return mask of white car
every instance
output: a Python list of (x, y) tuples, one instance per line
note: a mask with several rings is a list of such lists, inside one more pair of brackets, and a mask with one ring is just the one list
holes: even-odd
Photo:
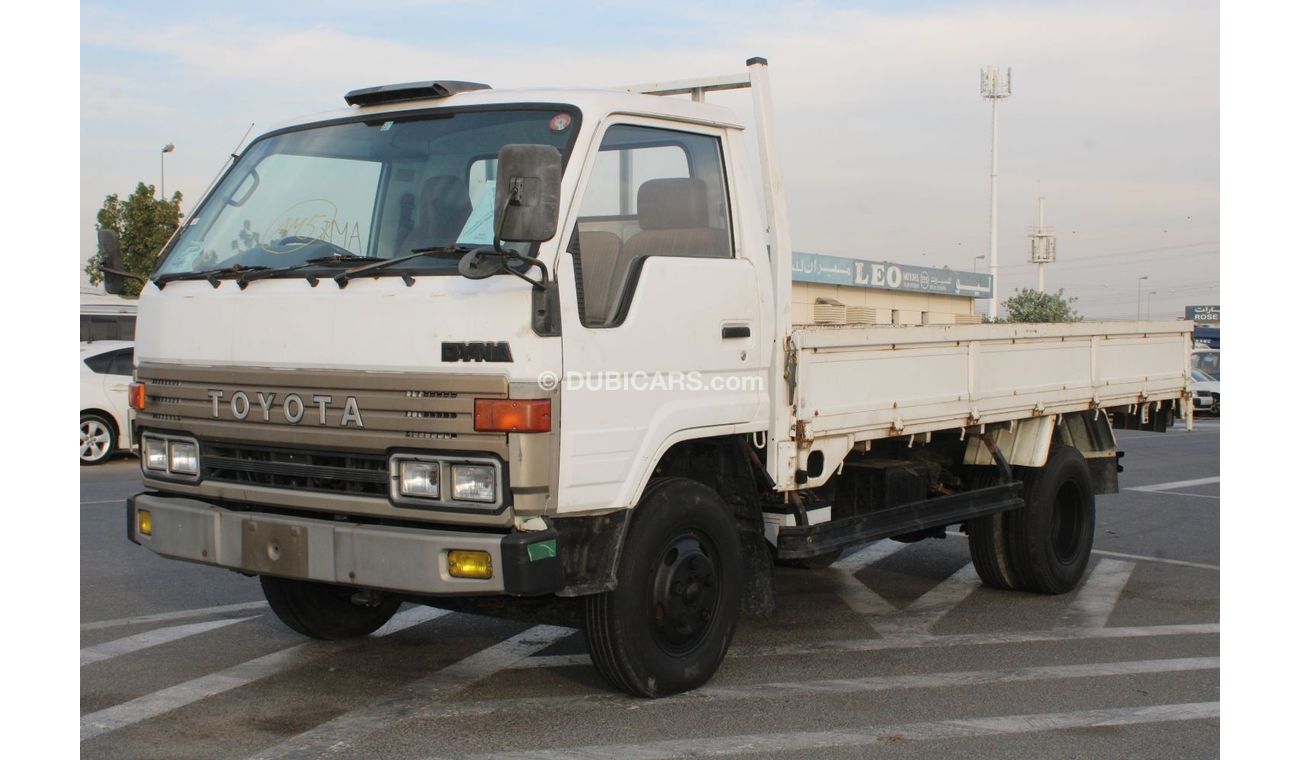
[(1198, 412), (1203, 412), (1216, 417), (1220, 415), (1220, 384), (1218, 380), (1206, 373), (1198, 369), (1192, 369), (1193, 382), (1191, 388), (1193, 392), (1193, 407)]
[(81, 343), (80, 355), (81, 383), (80, 460), (82, 465), (102, 464), (119, 450), (129, 449), (131, 439), (128, 414), (128, 386), (132, 382), (133, 364), (133, 343), (129, 341), (96, 341)]

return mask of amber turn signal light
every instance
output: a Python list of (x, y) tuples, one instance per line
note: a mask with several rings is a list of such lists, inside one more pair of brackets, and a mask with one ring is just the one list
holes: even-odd
[(478, 432), (515, 432), (524, 433), (547, 432), (551, 431), (551, 404), (549, 399), (475, 399), (474, 412), (474, 429)]
[(132, 382), (128, 388), (128, 403), (130, 408), (134, 410), (142, 410), (145, 408), (146, 394), (146, 388), (145, 384)]

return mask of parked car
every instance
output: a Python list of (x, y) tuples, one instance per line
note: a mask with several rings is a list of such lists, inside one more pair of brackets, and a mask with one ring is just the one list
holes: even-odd
[(1220, 385), (1219, 381), (1205, 372), (1198, 369), (1192, 369), (1193, 382), (1191, 388), (1193, 392), (1193, 406), (1196, 412), (1205, 412), (1212, 416), (1218, 417), (1220, 413)]
[(131, 439), (128, 415), (128, 387), (132, 379), (134, 345), (129, 341), (96, 341), (82, 343), (80, 351), (81, 373), (80, 462), (84, 465), (94, 465), (103, 463), (120, 450), (129, 449)]
[(1194, 370), (1198, 370), (1209, 376), (1213, 380), (1217, 382), (1220, 378), (1220, 349), (1194, 349), (1191, 355), (1191, 365)]

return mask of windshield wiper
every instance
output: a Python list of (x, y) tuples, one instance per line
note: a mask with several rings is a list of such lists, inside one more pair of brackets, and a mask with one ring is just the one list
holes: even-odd
[[(339, 273), (333, 278), (341, 289), (345, 287), (351, 278), (362, 275), (400, 263), (423, 257), (455, 254), (459, 256), (474, 250), (473, 247), (457, 244), (449, 246), (417, 248), (413, 249), (411, 254), (404, 256), (380, 261), (376, 263)], [(407, 286), (414, 285), (414, 278), (408, 273), (403, 273), (402, 277)]]
[[(296, 265), (274, 268), (256, 268), (257, 272), (246, 269), (237, 277), (236, 281), (241, 290), (246, 288), (249, 283), (256, 280), (268, 278), (290, 272), (330, 265), (385, 261), (378, 257), (355, 255), (336, 255), (308, 259), (304, 262)], [(307, 280), (314, 287), (319, 283), (318, 278), (308, 275)]]
[(160, 275), (153, 280), (154, 284), (161, 290), (169, 282), (184, 280), (206, 280), (215, 288), (219, 287), (220, 281), (223, 277), (232, 276), (240, 276), (244, 273), (269, 269), (270, 267), (258, 265), (246, 266), (236, 264), (231, 266), (193, 272), (172, 273)]

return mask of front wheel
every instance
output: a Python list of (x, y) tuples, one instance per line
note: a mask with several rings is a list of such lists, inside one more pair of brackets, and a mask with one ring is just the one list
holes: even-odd
[(101, 464), (108, 460), (116, 448), (116, 435), (112, 424), (101, 416), (94, 414), (82, 414), (80, 422), (80, 461), (82, 465), (96, 465)]
[(706, 683), (717, 670), (729, 646), (739, 615), (743, 568), (740, 539), (729, 509), (716, 492), (697, 482), (680, 478), (669, 478), (652, 483), (634, 512), (618, 569), (616, 589), (586, 598), (586, 632), (592, 660), (607, 683), (634, 696), (660, 697), (694, 689)]
[(355, 603), (356, 590), (328, 584), (262, 576), (260, 580), (264, 594), (271, 609), (284, 624), (298, 633), (317, 639), (336, 640), (365, 636), (383, 626), (396, 612), (400, 605), (400, 600), (389, 597), (381, 597), (374, 603)]

